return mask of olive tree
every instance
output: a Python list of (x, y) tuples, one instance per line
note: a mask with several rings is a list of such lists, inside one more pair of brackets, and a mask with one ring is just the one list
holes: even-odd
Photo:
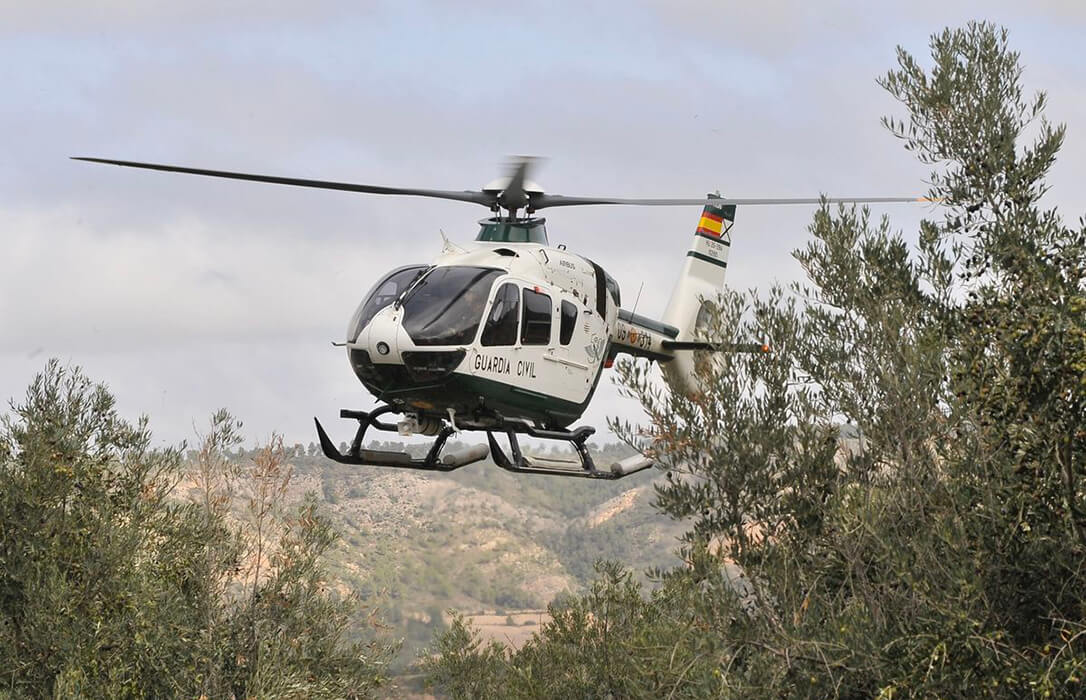
[[(656, 459), (668, 473), (656, 488), (661, 511), (690, 524), (682, 549), (688, 565), (659, 575), (659, 589), (632, 596), (620, 574), (602, 576), (591, 594), (552, 609), (553, 621), (525, 648), (509, 653), (459, 646), (459, 657), (446, 648), (435, 681), (447, 688), (458, 664), (487, 662), (489, 677), (536, 697), (558, 696), (567, 679), (593, 678), (586, 694), (757, 697), (1015, 696), (1081, 693), (1086, 651), (1086, 519), (1086, 228), (1069, 226), (1040, 200), (1065, 130), (1044, 120), (1044, 95), (1025, 96), (1019, 56), (1008, 47), (1006, 32), (982, 22), (933, 35), (928, 65), (899, 49), (898, 66), (879, 80), (905, 111), (884, 121), (890, 132), (933, 170), (929, 179), (933, 213), (911, 240), (864, 209), (822, 206), (810, 224), (811, 241), (795, 254), (808, 276), (804, 283), (762, 295), (728, 293), (715, 301), (704, 338), (725, 347), (755, 338), (769, 342), (770, 354), (706, 353), (699, 361), (699, 390), (689, 394), (669, 391), (646, 363), (620, 363), (620, 382), (648, 414), (647, 426), (615, 425), (616, 430)], [(636, 659), (617, 677), (601, 675), (599, 629), (618, 614), (625, 631), (608, 640), (608, 658)], [(547, 678), (545, 683), (515, 685), (509, 678)], [(567, 630), (571, 613), (582, 622), (572, 635)]]
[[(109, 390), (90, 381), (81, 372), (51, 361), (0, 423), (0, 697), (370, 697), (385, 680), (390, 647), (377, 641), (349, 644), (344, 635), (357, 601), (333, 597), (325, 587), (323, 557), (336, 536), (312, 498), (298, 504), (270, 500), (284, 480), (285, 468), (281, 440), (259, 450), (248, 469), (227, 459), (227, 450), (239, 443), (237, 422), (224, 412), (217, 413), (193, 463), (185, 463), (181, 448), (154, 448), (146, 418), (132, 424), (120, 418)], [(259, 520), (247, 519), (232, 506), (248, 472)]]

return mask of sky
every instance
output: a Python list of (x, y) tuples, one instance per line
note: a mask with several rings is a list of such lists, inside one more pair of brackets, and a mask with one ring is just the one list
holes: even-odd
[[(1048, 118), (1070, 127), (1047, 200), (1073, 222), (1086, 211), (1086, 67), (1079, 44), (1086, 33), (1086, 5), (1076, 2), (835, 2), (742, 3), (650, 0), (615, 2), (272, 1), (0, 0), (0, 284), (0, 400), (17, 400), (53, 356), (110, 386), (127, 418), (147, 414), (160, 442), (190, 440), (215, 409), (226, 407), (244, 422), (251, 442), (280, 432), (289, 443), (313, 441), (313, 415), (347, 439), (351, 428), (337, 422), (338, 409), (374, 406), (337, 347), (354, 308), (379, 275), (399, 265), (429, 261), (440, 252), (442, 231), (453, 240), (471, 240), (486, 210), (471, 204), (312, 190), (116, 168), (68, 160), (82, 155), (374, 184), (442, 189), (476, 189), (498, 175), (511, 154), (543, 157), (534, 177), (549, 193), (586, 196), (699, 197), (712, 190), (736, 197), (923, 195), (927, 173), (878, 122), (903, 111), (875, 82), (894, 65), (897, 45), (923, 59), (931, 33), (982, 18), (1006, 26), (1025, 67), (1024, 85), (1049, 94)], [(640, 293), (637, 312), (655, 317), (663, 312), (700, 212), (685, 208), (585, 207), (547, 211), (550, 238), (601, 263), (619, 282), (627, 305)], [(811, 208), (749, 207), (738, 211), (729, 268), (729, 287), (761, 289), (802, 277), (790, 252), (805, 243)], [(638, 417), (606, 376), (584, 422), (603, 428), (607, 416)], [(878, 207), (908, 236), (930, 211), (918, 205)]]

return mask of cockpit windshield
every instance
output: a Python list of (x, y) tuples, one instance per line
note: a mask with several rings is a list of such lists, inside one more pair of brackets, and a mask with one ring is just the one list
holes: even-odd
[(427, 268), (421, 265), (415, 265), (397, 269), (380, 281), (373, 287), (352, 318), (349, 325), (347, 338), (349, 342), (355, 343), (361, 331), (379, 311), (395, 301)]
[(402, 300), (404, 311), (403, 327), (417, 345), (458, 345), (469, 344), (473, 341), (481, 320), (491, 288), (496, 278), (503, 274), (503, 270), (466, 266), (445, 266), (431, 269), (409, 292)]

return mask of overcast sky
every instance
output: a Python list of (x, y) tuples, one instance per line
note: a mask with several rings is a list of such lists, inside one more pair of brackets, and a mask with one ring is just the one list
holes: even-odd
[[(0, 398), (19, 397), (50, 356), (78, 366), (112, 388), (127, 416), (149, 413), (156, 436), (170, 442), (192, 437), (192, 426), (223, 405), (245, 421), (252, 441), (281, 431), (289, 442), (313, 440), (311, 416), (321, 416), (346, 440), (350, 429), (336, 420), (338, 408), (374, 405), (330, 341), (342, 339), (348, 317), (377, 276), (394, 266), (431, 260), (440, 250), (440, 233), (470, 241), (485, 209), (460, 203), (318, 191), (122, 169), (69, 161), (69, 155), (87, 155), (379, 184), (473, 190), (499, 174), (508, 154), (545, 156), (535, 178), (552, 194), (698, 197), (713, 189), (735, 197), (923, 194), (925, 172), (879, 124), (879, 117), (901, 111), (874, 81), (893, 66), (896, 45), (926, 57), (929, 34), (977, 18), (1006, 25), (1023, 60), (1027, 88), (1049, 92), (1049, 119), (1070, 125), (1048, 199), (1074, 221), (1086, 210), (1086, 61), (1082, 57), (1086, 4), (1071, 1), (958, 3), (776, 2), (753, 3), (629, 0), (622, 2), (352, 2), (0, 0), (0, 345)], [(699, 211), (602, 207), (556, 210), (547, 217), (551, 239), (600, 262), (620, 283), (628, 306), (644, 284), (637, 312), (655, 316), (663, 312)], [(799, 277), (789, 251), (804, 243), (810, 208), (748, 208), (739, 210), (729, 270), (731, 287), (761, 287)], [(635, 416), (635, 410), (605, 381), (585, 421), (602, 427), (606, 415)], [(883, 208), (904, 231), (914, 230), (923, 208)]]

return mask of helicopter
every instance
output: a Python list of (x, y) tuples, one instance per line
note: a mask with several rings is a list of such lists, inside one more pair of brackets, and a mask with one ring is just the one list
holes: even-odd
[[(381, 405), (369, 411), (342, 409), (339, 416), (359, 423), (346, 453), (339, 450), (318, 419), (314, 420), (322, 451), (330, 459), (343, 464), (448, 472), (491, 457), (499, 468), (518, 473), (614, 480), (653, 467), (651, 460), (639, 454), (598, 469), (586, 444), (596, 430), (589, 426), (572, 427), (588, 407), (604, 371), (622, 354), (659, 362), (664, 380), (674, 392), (697, 390), (694, 351), (769, 352), (763, 343), (715, 345), (697, 339), (708, 317), (707, 305), (724, 287), (736, 210), (738, 206), (837, 203), (878, 203), (928, 201), (917, 197), (739, 199), (710, 194), (703, 198), (660, 199), (562, 196), (548, 193), (527, 177), (535, 159), (518, 158), (507, 176), (492, 181), (479, 190), (458, 191), (391, 187), (253, 174), (92, 157), (72, 157), (77, 160), (128, 167), (266, 183), (384, 195), (406, 195), (459, 201), (488, 207), (492, 215), (481, 220), (474, 242), (454, 243), (445, 238), (442, 252), (429, 264), (409, 264), (384, 274), (363, 298), (348, 323), (345, 339), (332, 344), (345, 349), (353, 374)], [(535, 214), (543, 209), (584, 205), (701, 206), (702, 211), (663, 318), (656, 320), (622, 308), (619, 284), (595, 261), (549, 243), (545, 219)], [(434, 438), (424, 457), (363, 446), (369, 429)], [(569, 459), (528, 455), (521, 448), (518, 436), (570, 443), (575, 456)], [(444, 452), (447, 441), (456, 432), (486, 432), (487, 444)], [(504, 435), (509, 449), (503, 449), (495, 435)], [(391, 414), (403, 417), (395, 423), (382, 419)]]

